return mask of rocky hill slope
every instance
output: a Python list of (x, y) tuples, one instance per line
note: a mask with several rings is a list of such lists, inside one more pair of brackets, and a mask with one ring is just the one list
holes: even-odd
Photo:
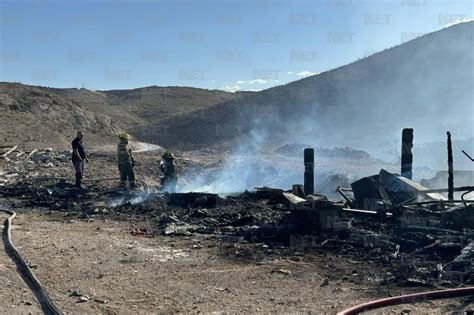
[(211, 90), (183, 87), (149, 87), (127, 90), (95, 91), (84, 89), (63, 89), (23, 85), (19, 83), (12, 83), (0, 82), (0, 111), (2, 115), (2, 123), (0, 127), (0, 144), (17, 144), (25, 148), (50, 147), (58, 147), (62, 148), (68, 145), (77, 130), (85, 130), (88, 143), (97, 149), (107, 144), (114, 143), (116, 134), (124, 130), (134, 134), (134, 130), (175, 116), (205, 108), (232, 99), (243, 97), (243, 93), (235, 94), (217, 90)]
[(89, 141), (97, 144), (104, 143), (121, 130), (119, 126), (107, 115), (85, 109), (76, 101), (48, 91), (42, 88), (13, 83), (1, 83), (0, 88), (0, 111), (1, 115), (0, 136), (0, 143), (18, 145), (23, 148), (67, 147), (74, 136), (77, 130), (84, 130)]
[(91, 91), (86, 89), (59, 89), (49, 88), (48, 90), (79, 102), (83, 107), (89, 110), (106, 114), (113, 118), (122, 128), (131, 129), (151, 123), (156, 123), (173, 117), (179, 115), (209, 107), (219, 103), (234, 99), (240, 98), (242, 94), (237, 94), (216, 90), (211, 90), (188, 87), (166, 87), (150, 86), (141, 88), (121, 90), (95, 91)]

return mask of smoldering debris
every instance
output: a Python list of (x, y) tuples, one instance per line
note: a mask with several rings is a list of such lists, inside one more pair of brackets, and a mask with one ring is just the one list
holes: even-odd
[[(474, 203), (466, 197), (465, 193), (474, 190), (474, 186), (469, 186), (469, 180), (456, 182), (466, 184), (452, 187), (452, 191), (458, 194), (451, 200), (445, 195), (449, 192), (441, 182), (448, 181), (444, 173), (440, 173), (433, 179), (422, 185), (404, 176), (382, 169), (375, 174), (354, 179), (339, 173), (323, 175), (315, 171), (315, 189), (308, 189), (309, 182), (303, 178), (303, 171), (311, 172), (312, 159), (302, 160), (298, 178), (285, 189), (272, 184), (271, 178), (288, 178), (286, 174), (276, 167), (261, 182), (270, 184), (231, 194), (219, 194), (215, 191), (181, 191), (173, 194), (151, 189), (123, 190), (112, 189), (103, 182), (92, 183), (87, 190), (77, 189), (62, 178), (31, 176), (38, 168), (51, 163), (65, 163), (53, 151), (40, 151), (36, 167), (27, 158), (25, 163), (32, 166), (32, 171), (19, 167), (9, 168), (9, 172), (18, 172), (4, 186), (0, 193), (1, 197), (9, 199), (13, 207), (46, 209), (65, 212), (90, 219), (107, 217), (121, 219), (129, 219), (135, 216), (148, 220), (150, 227), (134, 230), (133, 235), (178, 237), (202, 234), (220, 239), (224, 242), (245, 243), (263, 243), (270, 248), (283, 247), (292, 250), (315, 252), (320, 251), (341, 253), (348, 257), (382, 265), (391, 271), (386, 277), (378, 280), (381, 284), (392, 283), (422, 286), (471, 284), (473, 280), (474, 260), (473, 243), (474, 219)], [(320, 184), (339, 194), (337, 201), (326, 194), (316, 193)], [(468, 173), (453, 171), (454, 178), (464, 176)], [(219, 183), (221, 175), (217, 173), (213, 179), (215, 183)], [(303, 181), (305, 185), (297, 184)], [(405, 168), (408, 173), (412, 170)]]
[(257, 186), (272, 184), (276, 184), (284, 178), (279, 170), (270, 163), (264, 161), (254, 160), (243, 157), (236, 157), (226, 161), (225, 165), (206, 170), (199, 173), (190, 168), (183, 171), (183, 178), (179, 180), (178, 189), (179, 192), (190, 192), (188, 191), (201, 192), (218, 193), (225, 196), (226, 195), (246, 190), (250, 190)]
[[(397, 283), (401, 285), (423, 285), (472, 283), (474, 261), (471, 244), (474, 227), (474, 208), (470, 203), (467, 207), (462, 204), (443, 199), (404, 204), (400, 200), (410, 200), (413, 190), (401, 191), (397, 190), (395, 195), (389, 188), (384, 204), (373, 201), (360, 203), (354, 198), (361, 198), (358, 194), (352, 195), (348, 191), (349, 201), (334, 202), (321, 195), (308, 195), (303, 198), (294, 196), (290, 191), (262, 187), (257, 190), (223, 198), (215, 194), (194, 192), (188, 193), (149, 193), (140, 203), (132, 202), (135, 198), (141, 198), (140, 193), (129, 192), (121, 196), (123, 202), (114, 204), (109, 201), (119, 197), (106, 189), (98, 187), (79, 194), (61, 183), (47, 185), (39, 189), (24, 183), (13, 185), (3, 192), (3, 196), (16, 197), (19, 201), (18, 206), (25, 207), (40, 206), (47, 209), (72, 213), (76, 212), (89, 218), (108, 216), (116, 218), (128, 218), (132, 215), (144, 216), (151, 224), (148, 236), (161, 234), (170, 237), (189, 236), (195, 234), (203, 234), (234, 242), (262, 242), (271, 247), (282, 246), (308, 251), (315, 250), (342, 252), (349, 256), (383, 265), (391, 270), (391, 276), (381, 279), (381, 283)], [(367, 205), (364, 209), (352, 208), (349, 203)]]
[[(248, 190), (252, 190), (258, 187), (266, 186), (283, 189), (290, 187), (295, 183), (302, 183), (301, 175), (304, 171), (303, 163), (294, 158), (280, 155), (269, 155), (253, 156), (245, 155), (227, 158), (220, 163), (211, 165), (205, 168), (201, 166), (190, 165), (183, 169), (178, 180), (178, 192), (199, 192), (216, 193), (223, 196)], [(360, 173), (363, 167), (358, 164), (371, 163), (364, 160), (342, 160), (327, 158), (323, 160), (325, 164), (321, 166), (321, 159), (318, 155), (317, 165), (318, 169), (314, 179), (316, 192), (332, 195), (338, 186), (347, 186), (353, 180), (358, 178), (356, 174), (350, 173), (355, 169)], [(352, 166), (343, 168), (348, 165)]]

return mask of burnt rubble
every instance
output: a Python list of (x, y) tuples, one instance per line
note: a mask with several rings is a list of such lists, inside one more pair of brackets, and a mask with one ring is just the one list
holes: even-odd
[[(164, 193), (144, 186), (135, 190), (119, 190), (106, 186), (103, 182), (91, 183), (87, 190), (75, 188), (56, 172), (48, 172), (48, 176), (36, 174), (38, 169), (55, 169), (51, 166), (68, 163), (67, 154), (44, 150), (16, 155), (9, 160), (1, 178), (5, 178), (0, 197), (10, 198), (13, 207), (24, 208), (30, 207), (72, 213), (90, 219), (104, 216), (127, 220), (133, 216), (145, 217), (151, 226), (146, 229), (133, 229), (132, 235), (151, 237), (158, 234), (174, 237), (202, 234), (238, 243), (264, 243), (270, 247), (283, 246), (296, 249), (333, 251), (368, 262), (380, 264), (391, 270), (380, 282), (404, 285), (449, 285), (472, 284), (474, 273), (474, 204), (466, 194), (473, 190), (472, 186), (451, 187), (455, 197), (450, 200), (446, 196), (448, 189), (423, 186), (408, 178), (382, 169), (378, 174), (359, 179), (351, 183), (349, 187), (336, 187), (342, 199), (334, 202), (323, 195), (314, 193), (319, 188), (293, 184), (291, 191), (267, 187), (224, 197), (211, 193), (194, 192), (178, 193)], [(314, 156), (307, 150), (305, 185), (314, 182)], [(407, 158), (403, 169), (406, 174), (411, 174), (410, 166)]]
[(3, 149), (4, 154), (0, 153), (0, 163), (3, 167), (0, 171), (0, 187), (5, 187), (16, 183), (28, 178), (37, 177), (41, 174), (51, 176), (58, 175), (61, 173), (56, 170), (60, 165), (68, 164), (70, 155), (68, 151), (60, 152), (55, 152), (52, 148), (47, 148), (43, 150), (19, 151), (17, 146), (6, 146)]
[[(257, 190), (223, 198), (215, 194), (194, 192), (173, 194), (137, 191), (133, 192), (119, 192), (93, 185), (88, 191), (79, 190), (60, 180), (55, 183), (44, 182), (40, 185), (21, 181), (2, 190), (2, 196), (17, 197), (16, 207), (41, 207), (45, 209), (75, 213), (87, 218), (108, 216), (116, 218), (128, 219), (132, 215), (145, 216), (151, 224), (151, 233), (175, 237), (203, 234), (237, 242), (263, 242), (270, 246), (287, 246), (309, 250), (316, 249), (341, 252), (391, 268), (391, 275), (382, 281), (408, 285), (432, 285), (436, 283), (472, 283), (474, 262), (472, 238), (474, 227), (474, 205), (453, 204), (444, 199), (432, 200), (417, 204), (401, 204), (401, 201), (413, 199), (413, 191), (394, 191), (386, 187), (387, 195), (383, 194), (380, 200), (362, 203), (368, 206), (364, 209), (351, 208), (348, 201), (333, 202), (321, 195), (308, 195), (303, 199), (287, 191), (262, 187)], [(348, 198), (354, 206), (361, 203), (352, 196)], [(390, 178), (396, 175), (383, 173)]]

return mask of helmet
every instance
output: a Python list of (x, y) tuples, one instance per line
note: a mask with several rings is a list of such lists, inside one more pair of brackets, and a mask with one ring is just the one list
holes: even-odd
[(119, 139), (124, 140), (129, 140), (130, 138), (129, 134), (128, 134), (124, 132), (119, 135)]
[(172, 153), (171, 153), (167, 151), (168, 152), (165, 152), (162, 156), (163, 159), (167, 160), (171, 160), (175, 159), (175, 158)]

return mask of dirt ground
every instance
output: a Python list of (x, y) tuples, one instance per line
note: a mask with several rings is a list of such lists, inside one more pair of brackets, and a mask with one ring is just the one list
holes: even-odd
[[(400, 287), (393, 283), (384, 284), (388, 269), (371, 261), (355, 260), (357, 256), (348, 252), (296, 247), (276, 247), (258, 243), (250, 243), (220, 234), (183, 236), (168, 236), (156, 235), (152, 237), (134, 236), (130, 232), (138, 227), (156, 231), (146, 217), (127, 213), (120, 218), (115, 212), (94, 215), (93, 220), (82, 219), (78, 213), (54, 212), (35, 206), (21, 206), (29, 202), (20, 195), (14, 198), (0, 198), (0, 205), (13, 206), (18, 215), (14, 220), (12, 235), (13, 241), (61, 311), (67, 314), (135, 314), (164, 313), (300, 313), (333, 314), (348, 307), (379, 298), (402, 294), (435, 290), (434, 286), (420, 287)], [(0, 314), (40, 314), (41, 310), (35, 298), (16, 270), (15, 265), (1, 247), (0, 253)], [(371, 312), (375, 314), (442, 314), (452, 312), (459, 314), (464, 310), (474, 308), (472, 300), (461, 298), (401, 305)], [(90, 163), (86, 165), (86, 178), (108, 178), (117, 176), (114, 152), (93, 152)], [(137, 153), (137, 177), (147, 182), (152, 187), (157, 185), (160, 174), (158, 170), (159, 151)], [(192, 164), (213, 168), (222, 157), (212, 154), (192, 155), (181, 154), (177, 168), (181, 170)], [(72, 178), (70, 163), (63, 162), (56, 166), (38, 165), (29, 173), (37, 176), (56, 176)], [(355, 174), (364, 165), (353, 162), (341, 164)], [(243, 213), (262, 211), (255, 208), (247, 209), (250, 204), (242, 203)], [(280, 159), (281, 164), (301, 165), (300, 161)], [(116, 181), (103, 183), (114, 187)], [(334, 164), (320, 166), (330, 169)]]
[[(28, 210), (20, 213), (14, 221), (13, 240), (60, 309), (66, 313), (78, 314), (215, 313), (324, 313), (331, 314), (362, 302), (403, 293), (426, 291), (435, 288), (403, 288), (381, 285), (380, 280), (386, 272), (382, 267), (359, 261), (348, 260), (344, 255), (310, 251), (297, 248), (269, 248), (263, 244), (232, 243), (209, 236), (170, 237), (160, 236), (152, 237), (132, 236), (131, 229), (148, 227), (147, 222), (132, 218), (124, 222), (103, 217), (91, 221), (62, 213), (45, 212)], [(0, 312), (13, 314), (40, 313), (38, 305), (28, 288), (22, 281), (8, 257), (2, 252), (0, 256), (0, 278), (4, 284), (0, 292)], [(438, 314), (474, 308), (473, 302), (464, 298), (403, 305), (383, 310), (377, 310), (374, 314), (428, 313)], [(79, 295), (87, 297), (87, 301), (81, 303)]]
[[(31, 312), (35, 313), (40, 312), (40, 308), (33, 294), (23, 280), (20, 275), (16, 270), (16, 266), (9, 256), (6, 254), (4, 246), (2, 241), (2, 246), (0, 246), (0, 283), (2, 284), (0, 292), (0, 314), (15, 313), (21, 313), (25, 314)], [(0, 218), (3, 222), (7, 215), (0, 214)], [(0, 227), (0, 231), (3, 231), (3, 223)]]

